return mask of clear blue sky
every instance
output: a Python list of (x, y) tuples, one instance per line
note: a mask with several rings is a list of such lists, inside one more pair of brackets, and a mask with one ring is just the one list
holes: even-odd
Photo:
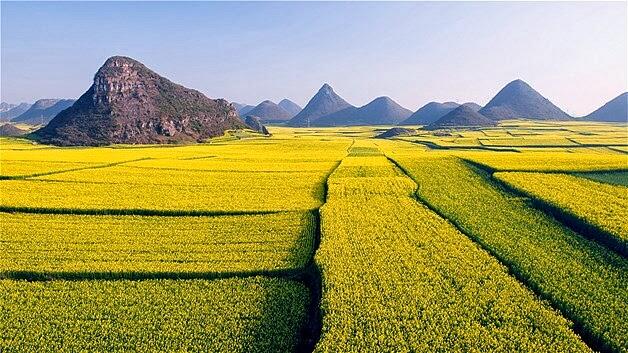
[(126, 55), (141, 61), (157, 72), (183, 85), (200, 90), (210, 97), (255, 104), (265, 99), (277, 101), (285, 97), (303, 105), (324, 82), (329, 82), (339, 94), (354, 105), (362, 105), (378, 96), (387, 95), (413, 111), (428, 101), (473, 101), (484, 105), (505, 83), (520, 77), (568, 112), (577, 115), (585, 114), (626, 90), (628, 85), (627, 2), (603, 3), (382, 3), (290, 3), (286, 2), (208, 3), (93, 3), (22, 3), (1, 1), (1, 100), (10, 102), (29, 101), (45, 97), (76, 98), (88, 88), (95, 72), (110, 55)]

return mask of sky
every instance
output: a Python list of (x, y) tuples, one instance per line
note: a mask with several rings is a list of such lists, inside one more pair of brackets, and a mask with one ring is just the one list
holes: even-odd
[(430, 101), (471, 101), (484, 105), (508, 82), (520, 78), (567, 112), (577, 116), (587, 114), (628, 89), (628, 37), (627, 2), (557, 2), (553, 3), (453, 2), (85, 2), (16, 2), (0, 1), (0, 100), (10, 102), (33, 101), (40, 98), (76, 98), (90, 87), (94, 74), (107, 58), (114, 55), (130, 56), (173, 81), (198, 90), (211, 97), (255, 105), (266, 99), (276, 101), (287, 98), (303, 106), (324, 83), (329, 83), (339, 95), (358, 107), (379, 96), (388, 96), (412, 111)]

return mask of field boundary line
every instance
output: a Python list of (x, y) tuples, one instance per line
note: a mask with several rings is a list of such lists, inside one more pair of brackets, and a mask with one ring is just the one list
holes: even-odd
[[(59, 174), (69, 172), (84, 170), (93, 169), (97, 169), (111, 167), (127, 163), (140, 161), (144, 160), (153, 159), (150, 157), (145, 157), (137, 159), (128, 160), (105, 164), (98, 164), (89, 166), (73, 168), (64, 170), (59, 170), (55, 171), (38, 173), (26, 175), (6, 176), (0, 176), (0, 180), (20, 180), (29, 178), (33, 178), (43, 176)], [(67, 163), (72, 163), (71, 161)]]
[(347, 148), (345, 156), (340, 159), (324, 178), (323, 187), (322, 202), (320, 206), (313, 211), (315, 219), (315, 225), (314, 240), (312, 246), (312, 251), (303, 271), (302, 276), (302, 282), (308, 287), (310, 294), (310, 305), (308, 309), (308, 317), (301, 331), (301, 337), (295, 351), (298, 352), (309, 353), (314, 351), (322, 333), (322, 326), (323, 314), (321, 308), (323, 283), (322, 282), (322, 273), (320, 267), (315, 258), (321, 242), (322, 236), (322, 221), (321, 208), (327, 203), (328, 187), (328, 181), (332, 174), (336, 171), (343, 161), (349, 154), (351, 149), (355, 143), (355, 139), (352, 139), (352, 143)]
[(624, 147), (628, 146), (628, 143), (621, 144), (617, 144), (591, 143), (584, 143), (576, 141), (574, 137), (564, 137), (568, 140), (576, 144), (580, 147)]
[(214, 210), (216, 211), (176, 210), (133, 209), (84, 209), (62, 208), (26, 207), (0, 206), (0, 212), (11, 213), (51, 214), (110, 216), (149, 216), (172, 217), (197, 216), (219, 216), (258, 215), (273, 214), (285, 212), (305, 212), (312, 211), (315, 209), (289, 210), (258, 210), (246, 211), (242, 210), (228, 211)]
[[(546, 294), (535, 284), (527, 280), (525, 276), (517, 269), (516, 264), (502, 256), (490, 248), (487, 244), (458, 222), (449, 218), (437, 207), (420, 195), (420, 185), (411, 175), (411, 173), (392, 158), (386, 155), (389, 160), (403, 171), (405, 175), (414, 181), (418, 186), (413, 198), (418, 202), (422, 204), (455, 227), (460, 232), (486, 252), (504, 267), (511, 276), (520, 283), (539, 299), (548, 303), (550, 307), (573, 324), (571, 328), (582, 340), (586, 345), (594, 351), (606, 353), (611, 352), (599, 338), (587, 329), (559, 303), (553, 300), (551, 296)], [(486, 178), (489, 183), (493, 177)], [(453, 157), (461, 160), (461, 158)]]
[(161, 170), (172, 171), (193, 172), (216, 173), (238, 173), (242, 174), (247, 173), (257, 173), (290, 174), (315, 173), (321, 170), (282, 170), (276, 171), (268, 170), (264, 171), (246, 170), (222, 170), (200, 169), (190, 169), (170, 167), (158, 167), (144, 166), (130, 165), (124, 167), (145, 170)]
[(132, 281), (163, 279), (174, 280), (190, 280), (197, 279), (208, 280), (232, 278), (244, 278), (261, 276), (275, 278), (281, 278), (289, 280), (302, 281), (304, 267), (296, 267), (294, 268), (242, 271), (175, 272), (177, 271), (169, 272), (113, 271), (83, 271), (79, 272), (71, 271), (0, 271), (0, 279), (20, 280), (24, 280), (36, 282), (41, 282), (57, 280), (74, 281), (80, 281), (103, 280), (109, 281), (124, 280), (134, 280)]
[[(420, 141), (414, 140), (409, 142), (426, 146), (430, 149), (439, 150), (480, 150), (484, 151), (505, 152), (522, 153), (519, 150), (508, 146), (503, 148), (495, 147), (483, 146), (485, 145), (477, 146), (464, 145), (458, 146), (445, 146), (439, 145), (435, 143), (427, 141)], [(405, 139), (400, 141), (406, 141)]]

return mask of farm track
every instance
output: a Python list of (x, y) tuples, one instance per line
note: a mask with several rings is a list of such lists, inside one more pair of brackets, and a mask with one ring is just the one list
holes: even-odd
[[(503, 265), (509, 271), (507, 272), (538, 297), (550, 304), (551, 307), (573, 323), (572, 330), (578, 335), (588, 347), (595, 351), (605, 353), (616, 352), (596, 334), (587, 329), (577, 316), (572, 313), (561, 303), (554, 298), (549, 293), (545, 293), (541, 287), (532, 281), (522, 272), (517, 267), (516, 263), (501, 255), (480, 238), (476, 236), (462, 224), (449, 216), (442, 211), (434, 204), (420, 194), (419, 189), (413, 194), (417, 201), (427, 207), (442, 218), (449, 222), (463, 234)], [(487, 183), (507, 193), (512, 193), (512, 189), (492, 178), (492, 169), (480, 164), (462, 159), (461, 160), (466, 164), (476, 173), (480, 174)], [(407, 176), (419, 185), (419, 181), (414, 179), (409, 171), (399, 163), (391, 157), (386, 157), (394, 164)], [(513, 195), (521, 197), (521, 194), (518, 192)], [(553, 218), (550, 214), (548, 217)]]

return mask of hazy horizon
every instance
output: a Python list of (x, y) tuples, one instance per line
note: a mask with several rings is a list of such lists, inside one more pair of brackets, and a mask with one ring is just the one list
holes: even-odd
[(508, 82), (520, 78), (568, 113), (577, 116), (585, 115), (628, 89), (627, 2), (601, 3), (290, 3), (221, 3), (127, 3), (123, 2), (103, 3), (8, 2), (1, 1), (1, 100), (14, 103), (45, 98), (78, 98), (90, 85), (94, 74), (109, 56), (124, 55), (139, 60), (153, 70), (177, 83), (199, 90), (210, 97), (254, 105), (267, 99), (277, 102), (286, 97), (303, 107), (324, 82), (350, 103), (360, 107), (378, 96), (388, 96), (413, 112), (429, 101), (475, 102), (483, 106)]

